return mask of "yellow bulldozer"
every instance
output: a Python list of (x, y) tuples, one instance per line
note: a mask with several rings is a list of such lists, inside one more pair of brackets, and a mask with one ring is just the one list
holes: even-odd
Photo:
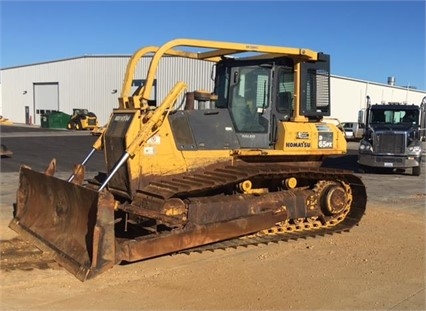
[[(326, 157), (346, 154), (347, 146), (343, 133), (334, 125), (322, 121), (323, 117), (330, 115), (330, 55), (307, 49), (191, 39), (176, 39), (159, 46), (148, 46), (136, 51), (129, 61), (117, 107), (113, 110), (108, 124), (82, 162), (74, 167), (67, 181), (54, 177), (56, 159), (52, 160), (44, 172), (37, 172), (25, 166), (21, 166), (16, 208), (10, 227), (43, 250), (53, 252), (57, 261), (81, 281), (92, 278), (120, 263), (128, 263), (172, 253), (210, 250), (343, 232), (358, 224), (365, 211), (367, 198), (364, 183), (350, 171), (323, 167), (323, 161)], [(150, 95), (160, 62), (165, 55), (211, 62), (212, 72), (199, 72), (192, 79), (204, 74), (213, 77), (214, 87), (210, 91), (191, 89), (185, 81), (178, 81), (158, 106), (151, 104)], [(105, 156), (105, 171), (85, 182), (84, 167), (96, 151), (103, 151)], [(131, 93), (131, 85), (139, 59), (151, 56), (145, 84)]]

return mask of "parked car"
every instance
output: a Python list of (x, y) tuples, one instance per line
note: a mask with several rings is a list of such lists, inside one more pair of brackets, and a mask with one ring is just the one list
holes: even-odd
[(342, 122), (342, 125), (345, 132), (346, 139), (355, 141), (361, 139), (363, 134), (363, 130), (364, 129), (360, 128), (359, 123), (355, 122)]
[(339, 119), (330, 117), (324, 117), (322, 121), (327, 123), (334, 124), (344, 135), (346, 139), (346, 133), (342, 125), (342, 124)]

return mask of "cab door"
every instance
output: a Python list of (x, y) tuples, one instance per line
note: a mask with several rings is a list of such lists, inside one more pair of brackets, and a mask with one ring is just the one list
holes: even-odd
[(277, 124), (281, 122), (285, 122), (290, 120), (292, 118), (294, 110), (294, 72), (293, 67), (285, 66), (279, 66), (275, 68), (274, 73), (275, 78), (273, 92), (271, 115), (271, 141), (274, 145), (276, 141)]
[(247, 148), (260, 149), (271, 148), (271, 141), (270, 137), (271, 125), (271, 107), (270, 103), (271, 83), (271, 70), (272, 66), (252, 65), (253, 66), (235, 67), (232, 68), (230, 74), (230, 89), (229, 108), (235, 131), (241, 148)]

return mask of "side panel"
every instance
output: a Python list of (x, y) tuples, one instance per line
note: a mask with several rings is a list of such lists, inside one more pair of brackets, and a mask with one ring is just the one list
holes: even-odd
[(336, 155), (346, 153), (347, 143), (342, 133), (338, 128), (331, 124), (325, 123), (303, 123), (281, 122), (278, 123), (277, 136), (277, 141), (275, 149), (284, 151), (284, 154), (292, 155), (293, 154), (320, 155)]
[(170, 116), (169, 119), (176, 142), (176, 148), (179, 150), (209, 150), (238, 149), (239, 145), (228, 110), (224, 109), (215, 109), (213, 110), (197, 110), (179, 111)]

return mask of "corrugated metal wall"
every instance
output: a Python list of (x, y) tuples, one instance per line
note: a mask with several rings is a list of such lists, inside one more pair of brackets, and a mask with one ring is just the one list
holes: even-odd
[[(25, 123), (25, 106), (29, 106), (33, 124), (40, 124), (40, 115), (36, 113), (36, 108), (34, 104), (34, 84), (41, 83), (59, 83), (59, 110), (71, 115), (73, 108), (85, 108), (95, 113), (98, 117), (100, 124), (106, 124), (113, 109), (118, 107), (118, 101), (129, 56), (107, 56), (97, 57), (89, 56), (52, 62), (5, 69), (2, 70), (2, 115), (17, 123)], [(189, 90), (201, 89), (212, 90), (213, 84), (209, 74), (213, 63), (203, 61), (168, 57), (161, 61), (157, 75), (158, 79), (157, 86), (157, 101), (160, 102), (168, 93), (170, 89), (177, 81), (182, 80), (188, 83)], [(138, 64), (134, 79), (145, 79), (146, 72), (151, 58), (143, 58)]]
[[(86, 56), (75, 58), (12, 68), (1, 69), (1, 92), (0, 114), (16, 123), (25, 123), (25, 106), (29, 107), (33, 123), (40, 124), (40, 115), (35, 114), (34, 99), (34, 83), (58, 83), (59, 89), (59, 110), (71, 114), (73, 108), (86, 108), (97, 114), (101, 125), (106, 124), (113, 109), (118, 107), (118, 101), (129, 56)], [(415, 90), (343, 77), (332, 76), (331, 83), (331, 115), (343, 121), (356, 121), (358, 110), (365, 107), (367, 94), (373, 103), (379, 103), (383, 101), (398, 101), (419, 104), (425, 95), (426, 91)], [(198, 90), (212, 91), (213, 85), (211, 78), (212, 63), (208, 62), (174, 57), (166, 57), (161, 61), (157, 75), (157, 102), (161, 101), (168, 93), (177, 81), (182, 80), (189, 84), (189, 91)], [(150, 61), (149, 57), (141, 60), (138, 64), (134, 79), (145, 79), (146, 72)]]
[(2, 70), (2, 77), (4, 82), (3, 103), (3, 114), (16, 123), (25, 123), (24, 107), (29, 105), (32, 118), (34, 124), (40, 124), (40, 115), (36, 115), (34, 103), (34, 83), (58, 83), (59, 89), (59, 110), (66, 113), (71, 114), (73, 108), (86, 108), (96, 113), (102, 121), (106, 120), (117, 101), (117, 94), (112, 95), (110, 91), (120, 87), (128, 57), (96, 58), (83, 57), (55, 62), (39, 64)]

